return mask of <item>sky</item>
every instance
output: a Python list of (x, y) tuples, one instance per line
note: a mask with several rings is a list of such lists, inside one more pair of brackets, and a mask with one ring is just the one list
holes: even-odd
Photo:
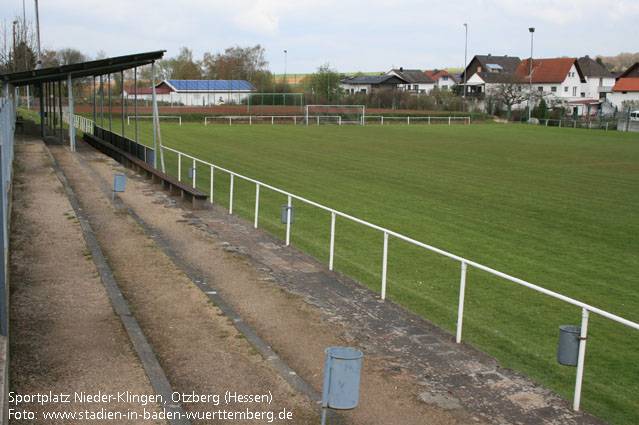
[[(218, 53), (231, 46), (247, 47), (259, 44), (264, 48), (270, 71), (276, 74), (312, 73), (326, 63), (339, 72), (384, 72), (393, 68), (422, 69), (462, 67), (465, 61), (467, 24), (467, 62), (476, 54), (508, 55), (523, 58), (530, 56), (531, 36), (528, 27), (534, 27), (533, 56), (543, 58), (566, 56), (613, 56), (619, 53), (639, 51), (639, 0), (490, 0), (422, 1), (357, 0), (345, 1), (323, 0), (179, 0), (38, 0), (42, 49), (76, 48), (94, 59), (101, 50), (112, 56), (166, 49), (165, 57), (175, 57), (184, 45), (193, 51), (195, 59), (201, 59), (205, 52)], [(0, 24), (9, 28), (15, 17), (21, 15), (25, 1), (27, 21), (35, 22), (34, 0), (1, 0)]]

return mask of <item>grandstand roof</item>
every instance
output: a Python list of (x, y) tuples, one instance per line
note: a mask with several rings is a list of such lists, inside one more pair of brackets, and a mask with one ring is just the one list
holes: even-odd
[(162, 58), (165, 50), (151, 52), (134, 54), (79, 63), (53, 67), (44, 68), (37, 70), (32, 70), (0, 75), (0, 81), (18, 86), (37, 84), (54, 81), (65, 81), (70, 74), (73, 79), (83, 77), (104, 75), (152, 63), (154, 61)]
[(194, 92), (223, 91), (253, 91), (257, 89), (248, 82), (244, 80), (176, 80), (171, 79), (163, 81), (155, 86), (158, 87), (165, 85), (177, 92), (186, 92), (190, 91)]

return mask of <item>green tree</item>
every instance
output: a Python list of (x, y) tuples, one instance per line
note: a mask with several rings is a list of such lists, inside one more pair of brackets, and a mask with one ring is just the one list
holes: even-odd
[(318, 67), (316, 72), (310, 76), (311, 89), (311, 93), (307, 93), (307, 99), (315, 99), (314, 103), (321, 104), (336, 104), (340, 103), (342, 95), (342, 91), (339, 86), (340, 80), (340, 74), (335, 70), (331, 68), (329, 63), (326, 63)]

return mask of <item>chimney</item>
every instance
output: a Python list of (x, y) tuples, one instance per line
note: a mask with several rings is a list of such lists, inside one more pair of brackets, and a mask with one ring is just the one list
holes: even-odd
[(399, 71), (401, 72), (399, 73), (403, 73), (403, 67), (400, 67)]

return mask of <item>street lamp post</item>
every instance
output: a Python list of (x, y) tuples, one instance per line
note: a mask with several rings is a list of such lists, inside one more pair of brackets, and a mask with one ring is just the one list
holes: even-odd
[(535, 28), (530, 26), (529, 31), (531, 35), (531, 48), (530, 63), (529, 86), (529, 101), (528, 122), (530, 123), (531, 116), (532, 102), (532, 83), (533, 61), (533, 36), (535, 29)]
[(467, 76), (466, 72), (467, 62), (467, 50), (468, 28), (468, 24), (464, 22), (465, 32), (465, 48), (464, 69), (464, 74), (463, 95), (463, 105), (465, 109), (466, 94), (467, 88)]
[(284, 85), (284, 92), (283, 101), (284, 111), (284, 115), (286, 115), (286, 92), (287, 72), (287, 50), (284, 50), (285, 60), (285, 64), (284, 81), (283, 79)]

